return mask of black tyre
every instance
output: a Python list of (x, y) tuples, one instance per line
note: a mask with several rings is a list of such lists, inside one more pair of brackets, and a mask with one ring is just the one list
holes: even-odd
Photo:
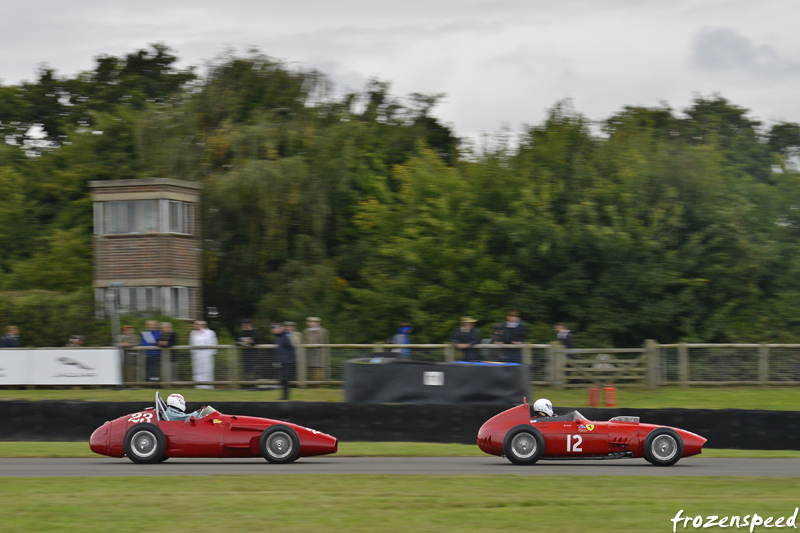
[(670, 466), (675, 464), (682, 457), (684, 449), (684, 445), (681, 437), (674, 430), (667, 428), (657, 428), (650, 433), (646, 438), (644, 444), (644, 454), (647, 461), (656, 466)]
[(262, 456), (269, 462), (279, 464), (289, 463), (294, 461), (298, 458), (300, 450), (300, 444), (299, 439), (295, 431), (289, 427), (284, 425), (274, 425), (264, 431), (261, 436), (259, 445)]
[(125, 452), (128, 458), (135, 463), (143, 464), (160, 462), (164, 455), (166, 447), (166, 440), (164, 434), (157, 426), (147, 423), (140, 423), (134, 425), (128, 429), (125, 435), (123, 443)]
[(545, 442), (544, 438), (539, 430), (531, 426), (525, 424), (516, 426), (509, 431), (506, 435), (503, 442), (503, 451), (508, 460), (514, 464), (521, 465), (533, 465), (541, 458), (545, 450)]

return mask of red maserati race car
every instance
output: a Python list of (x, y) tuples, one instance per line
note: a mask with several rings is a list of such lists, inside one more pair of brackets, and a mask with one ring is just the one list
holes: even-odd
[(525, 399), (522, 404), (495, 415), (483, 424), (478, 433), (477, 442), (480, 449), (486, 453), (507, 458), (510, 462), (520, 465), (531, 465), (540, 460), (644, 458), (654, 466), (673, 466), (680, 458), (700, 454), (706, 439), (688, 431), (671, 427), (639, 423), (639, 417), (623, 416), (615, 417), (606, 422), (589, 420), (577, 411), (563, 415), (535, 418), (531, 407)]
[(235, 458), (263, 456), (269, 463), (290, 463), (298, 458), (336, 453), (338, 448), (338, 440), (327, 434), (295, 424), (270, 419), (247, 416), (225, 415), (210, 406), (205, 406), (194, 416), (184, 421), (169, 421), (167, 414), (167, 406), (156, 391), (155, 406), (105, 423), (92, 433), (90, 440), (90, 449), (96, 453), (113, 457), (127, 457), (135, 463), (157, 463), (173, 457), (210, 458)]

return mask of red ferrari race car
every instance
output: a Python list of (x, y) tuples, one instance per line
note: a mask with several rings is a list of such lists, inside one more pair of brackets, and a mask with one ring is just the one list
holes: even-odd
[(196, 416), (184, 421), (168, 421), (166, 405), (157, 391), (155, 406), (105, 423), (92, 433), (90, 440), (90, 449), (96, 453), (113, 457), (127, 457), (135, 463), (156, 463), (175, 457), (208, 458), (235, 458), (263, 456), (269, 463), (290, 463), (298, 458), (336, 453), (338, 448), (338, 439), (324, 433), (298, 425), (271, 419), (246, 416), (225, 415), (210, 406), (203, 407)]
[(576, 410), (564, 415), (535, 418), (531, 406), (524, 399), (523, 404), (504, 411), (485, 422), (478, 432), (477, 443), (481, 450), (489, 454), (505, 457), (512, 463), (520, 465), (531, 465), (542, 460), (644, 458), (654, 466), (673, 466), (680, 458), (700, 454), (706, 439), (688, 431), (671, 427), (639, 423), (639, 417), (623, 416), (615, 417), (606, 422), (590, 421)]

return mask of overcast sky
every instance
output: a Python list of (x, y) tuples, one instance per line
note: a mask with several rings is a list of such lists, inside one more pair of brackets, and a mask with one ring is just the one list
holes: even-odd
[(339, 90), (360, 90), (371, 76), (391, 82), (393, 95), (403, 96), (413, 92), (447, 94), (435, 113), (459, 135), (472, 136), (506, 127), (518, 132), (524, 124), (539, 124), (556, 101), (572, 97), (576, 111), (600, 121), (628, 105), (656, 106), (664, 102), (680, 111), (697, 95), (721, 94), (734, 104), (749, 109), (752, 117), (768, 123), (784, 120), (800, 123), (800, 0), (406, 0), (399, 2), (352, 0), (195, 0), (125, 1), (103, 0), (33, 0), (5, 3), (0, 18), (0, 79), (4, 86), (35, 79), (37, 67), (46, 63), (64, 77), (94, 68), (97, 55), (124, 55), (157, 42), (167, 44), (180, 59), (179, 66), (202, 65), (230, 48), (243, 52), (253, 46), (269, 56), (327, 73)]

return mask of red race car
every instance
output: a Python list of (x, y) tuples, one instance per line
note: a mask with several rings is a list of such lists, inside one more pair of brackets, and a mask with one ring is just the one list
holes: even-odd
[(541, 459), (545, 460), (642, 458), (657, 466), (672, 466), (681, 458), (700, 454), (706, 439), (688, 431), (671, 427), (640, 423), (638, 417), (622, 416), (615, 417), (606, 422), (589, 421), (577, 411), (563, 415), (535, 418), (531, 407), (525, 399), (522, 404), (498, 414), (484, 423), (478, 432), (477, 443), (481, 450), (489, 454), (505, 457), (516, 465), (532, 465)]
[(113, 457), (127, 457), (135, 463), (156, 463), (174, 457), (211, 458), (234, 458), (262, 456), (271, 463), (290, 463), (298, 458), (336, 453), (338, 446), (337, 439), (324, 433), (298, 425), (270, 419), (246, 416), (225, 415), (210, 406), (203, 407), (196, 416), (184, 421), (168, 421), (166, 414), (166, 405), (157, 391), (155, 406), (105, 423), (92, 433), (90, 440), (90, 449), (96, 453)]

